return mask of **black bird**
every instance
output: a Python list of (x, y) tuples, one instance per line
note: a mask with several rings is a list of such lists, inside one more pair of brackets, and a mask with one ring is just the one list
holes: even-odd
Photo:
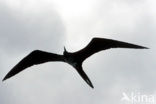
[(76, 70), (84, 80), (90, 87), (94, 88), (92, 83), (88, 77), (83, 70), (82, 65), (83, 61), (90, 56), (95, 53), (99, 52), (99, 51), (108, 49), (113, 48), (126, 48), (143, 49), (147, 49), (149, 48), (145, 47), (129, 43), (115, 40), (102, 38), (93, 38), (89, 44), (84, 48), (76, 52), (72, 53), (66, 51), (65, 46), (64, 49), (63, 55), (60, 55), (43, 51), (39, 50), (35, 50), (30, 53), (29, 55), (24, 58), (15, 66), (13, 68), (4, 78), (3, 81), (11, 77), (25, 69), (31, 66), (44, 63), (46, 62), (55, 61), (60, 61), (65, 62), (69, 64), (75, 68)]

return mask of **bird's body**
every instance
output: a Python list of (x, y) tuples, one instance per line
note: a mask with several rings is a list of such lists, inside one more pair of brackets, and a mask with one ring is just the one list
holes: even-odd
[(71, 53), (66, 51), (65, 47), (64, 50), (63, 55), (60, 55), (43, 51), (39, 50), (36, 50), (32, 52), (27, 56), (24, 58), (11, 70), (10, 71), (4, 78), (3, 81), (11, 77), (25, 69), (31, 66), (44, 63), (46, 62), (55, 61), (60, 61), (65, 62), (69, 64), (75, 68), (76, 70), (88, 85), (93, 88), (93, 85), (88, 77), (83, 70), (82, 65), (83, 61), (87, 58), (95, 53), (99, 52), (99, 51), (108, 49), (113, 48), (127, 48), (144, 49), (148, 49), (145, 47), (129, 43), (119, 41), (110, 39), (100, 38), (93, 38), (91, 42), (84, 48), (76, 52)]
[(65, 51), (63, 57), (64, 55), (64, 62), (65, 62), (75, 67), (77, 64), (77, 62), (75, 58), (72, 54), (73, 53), (66, 53), (70, 55), (66, 55)]
[(67, 58), (69, 59), (65, 59), (65, 62), (69, 64), (74, 67), (75, 67), (79, 64), (74, 60), (72, 59), (74, 58)]

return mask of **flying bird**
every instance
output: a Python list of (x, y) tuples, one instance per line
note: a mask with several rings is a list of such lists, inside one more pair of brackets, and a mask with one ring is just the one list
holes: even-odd
[(83, 70), (82, 65), (83, 61), (95, 53), (99, 52), (100, 51), (112, 48), (126, 48), (143, 49), (149, 49), (146, 47), (137, 45), (125, 42), (114, 40), (113, 39), (99, 38), (95, 37), (97, 38), (93, 38), (88, 45), (84, 48), (76, 52), (74, 52), (72, 53), (67, 51), (65, 47), (64, 46), (64, 50), (63, 55), (56, 54), (43, 51), (39, 50), (35, 50), (33, 51), (24, 58), (16, 65), (12, 68), (4, 78), (3, 81), (13, 76), (27, 68), (32, 66), (35, 65), (41, 64), (46, 62), (55, 61), (59, 61), (67, 63), (74, 67), (79, 74), (88, 85), (92, 88), (94, 88), (93, 84), (92, 83), (89, 78)]

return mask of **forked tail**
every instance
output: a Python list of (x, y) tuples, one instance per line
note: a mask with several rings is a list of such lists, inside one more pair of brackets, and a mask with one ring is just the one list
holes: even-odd
[(76, 67), (76, 69), (79, 74), (88, 85), (92, 88), (94, 88), (93, 84), (92, 83), (84, 71), (83, 72), (82, 66), (78, 66), (80, 67)]

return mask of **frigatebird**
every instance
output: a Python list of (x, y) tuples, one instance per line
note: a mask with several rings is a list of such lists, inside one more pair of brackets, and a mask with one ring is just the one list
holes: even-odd
[(74, 52), (72, 53), (67, 51), (65, 47), (64, 46), (64, 50), (63, 55), (56, 54), (43, 51), (39, 50), (35, 50), (33, 51), (19, 62), (19, 63), (12, 68), (8, 74), (4, 77), (3, 81), (11, 77), (29, 67), (34, 65), (41, 64), (47, 62), (54, 61), (58, 61), (65, 62), (73, 66), (83, 79), (90, 87), (94, 88), (92, 83), (84, 71), (83, 72), (82, 64), (84, 60), (95, 53), (99, 52), (100, 51), (112, 48), (126, 48), (143, 49), (149, 49), (146, 47), (137, 45), (129, 43), (116, 40), (103, 38), (99, 38), (95, 37), (97, 38), (93, 38), (88, 45), (84, 48), (76, 52)]

